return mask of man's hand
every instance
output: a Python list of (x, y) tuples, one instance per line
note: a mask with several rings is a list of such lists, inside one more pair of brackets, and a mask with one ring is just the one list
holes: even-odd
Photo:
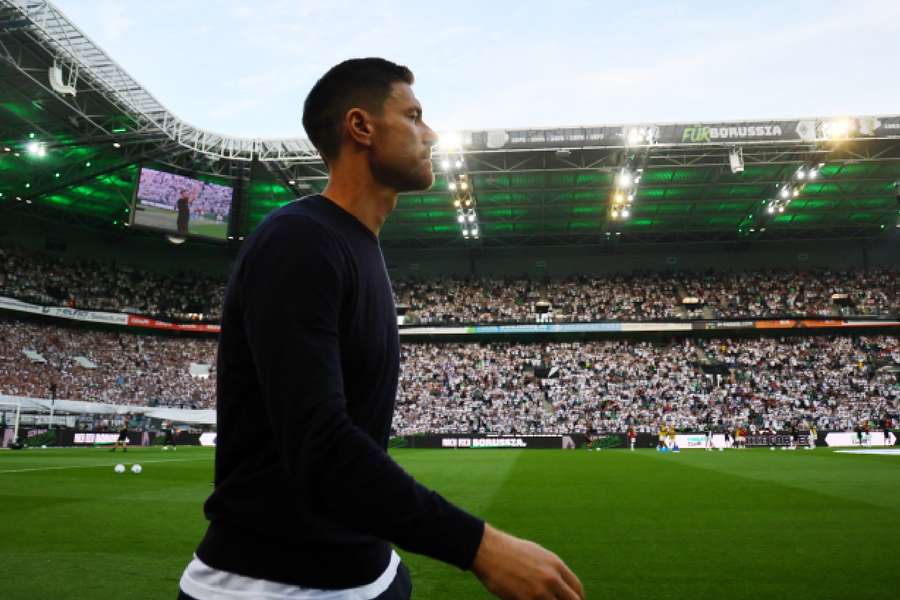
[(585, 596), (582, 585), (575, 575), (558, 556), (532, 542), (514, 537), (492, 527), (486, 523), (484, 534), (471, 570), (492, 594), (504, 600), (584, 600)]

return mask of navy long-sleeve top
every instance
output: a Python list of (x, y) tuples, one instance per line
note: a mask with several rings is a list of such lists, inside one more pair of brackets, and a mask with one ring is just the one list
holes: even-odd
[(323, 196), (310, 196), (273, 211), (246, 241), (237, 260), (226, 291), (217, 365), (217, 431), (215, 490), (204, 505), (210, 525), (197, 551), (198, 557), (212, 567), (246, 576), (323, 589), (353, 588), (373, 581), (388, 567), (390, 544), (467, 569), (472, 565), (485, 524), (416, 482), (386, 453), (399, 373), (399, 337), (391, 286), (377, 237), (352, 215)]

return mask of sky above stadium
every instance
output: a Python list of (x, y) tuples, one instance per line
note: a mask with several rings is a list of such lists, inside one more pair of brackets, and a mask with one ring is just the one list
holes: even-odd
[(226, 134), (254, 137), (305, 137), (300, 124), (301, 102), (317, 78), (338, 61), (357, 56), (382, 56), (409, 66), (416, 76), (415, 92), (423, 104), (426, 121), (438, 131), (476, 129), (900, 113), (900, 35), (900, 3), (896, 0), (760, 0), (756, 2), (660, 1), (605, 2), (576, 0), (423, 2), (256, 0), (54, 0), (58, 8), (174, 113), (196, 126)]

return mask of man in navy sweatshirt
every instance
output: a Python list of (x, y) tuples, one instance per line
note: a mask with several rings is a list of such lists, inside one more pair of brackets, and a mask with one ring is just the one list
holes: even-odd
[(399, 600), (411, 597), (410, 575), (389, 543), (472, 571), (497, 597), (513, 599), (552, 598), (576, 600), (585, 596), (579, 581), (557, 556), (537, 545), (499, 531), (422, 486), (395, 463), (386, 451), (399, 374), (399, 341), (395, 307), (378, 235), (400, 192), (427, 189), (434, 183), (430, 152), (438, 137), (422, 120), (422, 108), (412, 92), (413, 75), (408, 68), (377, 58), (347, 60), (328, 71), (314, 86), (304, 104), (303, 126), (329, 168), (329, 181), (322, 195), (305, 197), (271, 213), (245, 242), (231, 275), (225, 297), (217, 367), (218, 421), (214, 491), (204, 505), (209, 527), (180, 583), (182, 599), (217, 599)]

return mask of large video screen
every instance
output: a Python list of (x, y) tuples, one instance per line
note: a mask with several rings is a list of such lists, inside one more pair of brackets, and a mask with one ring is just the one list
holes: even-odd
[(198, 236), (220, 239), (227, 238), (229, 216), (232, 203), (233, 189), (228, 186), (210, 183), (188, 177), (145, 167), (141, 169), (133, 213), (133, 224), (166, 232), (179, 237)]

